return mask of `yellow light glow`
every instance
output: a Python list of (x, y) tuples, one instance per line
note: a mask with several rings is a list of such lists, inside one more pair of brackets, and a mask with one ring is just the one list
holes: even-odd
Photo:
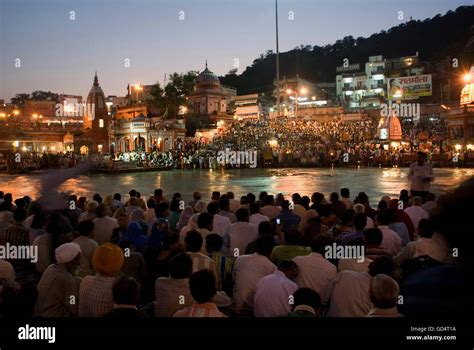
[(278, 141), (276, 139), (273, 139), (269, 140), (269, 145), (273, 147), (276, 147), (278, 145)]
[(468, 144), (466, 147), (467, 149), (471, 151), (474, 150), (474, 144)]
[(286, 89), (286, 93), (288, 94), (292, 94), (294, 92), (290, 89)]
[(19, 141), (15, 141), (11, 144), (15, 147), (18, 147), (19, 145)]
[(307, 88), (304, 87), (300, 89), (300, 94), (306, 94), (308, 92)]
[(20, 112), (18, 110), (14, 110), (13, 113), (15, 116), (19, 115)]
[(143, 87), (139, 84), (135, 84), (134, 87), (134, 89), (139, 91), (143, 90)]
[(37, 120), (38, 116), (37, 114), (33, 114), (32, 116), (35, 120), (36, 118)]
[(313, 101), (317, 99), (316, 98), (315, 96), (312, 96), (312, 99)]
[(3, 118), (7, 117), (6, 116), (6, 114), (4, 113), (0, 113), (0, 117)]
[(465, 77), (463, 77), (465, 82), (470, 82), (472, 78), (472, 77), (470, 73), (468, 73), (463, 76)]
[(456, 150), (458, 151), (462, 149), (462, 145), (458, 144), (456, 144), (455, 147)]
[(22, 149), (23, 152), (26, 152), (27, 151), (27, 147), (25, 146), (23, 146)]

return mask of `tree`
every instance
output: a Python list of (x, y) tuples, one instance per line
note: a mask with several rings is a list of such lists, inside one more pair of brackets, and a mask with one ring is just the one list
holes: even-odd
[(47, 100), (59, 102), (59, 95), (50, 91), (35, 90), (31, 95), (31, 99), (37, 101), (42, 101)]
[(164, 113), (164, 109), (166, 108), (165, 103), (164, 90), (163, 90), (158, 82), (157, 82), (150, 88), (149, 93), (146, 101), (147, 107), (147, 108), (151, 113), (156, 114)]
[(26, 93), (19, 93), (21, 94), (16, 94), (16, 96), (12, 98), (11, 99), (10, 101), (12, 105), (13, 105), (17, 108), (24, 108), (25, 106), (25, 102), (30, 99), (30, 95)]
[(172, 73), (169, 77), (169, 81), (164, 90), (164, 105), (168, 110), (168, 116), (172, 118), (176, 117), (180, 106), (186, 104), (186, 96), (192, 92), (194, 88), (195, 82), (198, 72), (194, 71), (190, 71), (183, 74), (176, 73)]

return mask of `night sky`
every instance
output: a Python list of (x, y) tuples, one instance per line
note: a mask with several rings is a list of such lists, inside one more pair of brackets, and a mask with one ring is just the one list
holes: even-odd
[[(234, 67), (234, 59), (239, 59), (238, 75), (256, 58), (267, 50), (275, 50), (275, 33), (274, 0), (0, 0), (0, 98), (9, 99), (16, 93), (49, 90), (59, 93), (86, 95), (93, 81), (94, 71), (98, 71), (99, 81), (106, 95), (125, 95), (127, 83), (151, 84), (158, 81), (163, 85), (164, 73), (203, 70), (206, 58), (210, 69), (221, 76)], [(423, 19), (447, 12), (469, 2), (465, 0), (420, 0), (416, 1), (378, 0), (279, 0), (280, 40), (280, 51), (287, 51), (299, 45), (325, 45), (347, 36), (367, 36), (398, 24), (398, 11), (403, 11), (405, 19)], [(21, 68), (15, 68), (15, 58), (21, 58)], [(130, 59), (130, 68), (124, 67), (125, 59)], [(75, 11), (75, 20), (70, 20), (70, 11)]]

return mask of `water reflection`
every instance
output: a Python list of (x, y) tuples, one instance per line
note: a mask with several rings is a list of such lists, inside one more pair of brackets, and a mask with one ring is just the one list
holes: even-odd
[[(132, 187), (146, 197), (152, 194), (155, 188), (163, 188), (169, 198), (173, 192), (181, 192), (185, 199), (191, 198), (194, 191), (201, 191), (204, 200), (209, 200), (212, 191), (233, 191), (237, 198), (249, 192), (257, 193), (264, 190), (273, 193), (281, 192), (287, 195), (295, 192), (310, 196), (312, 192), (319, 191), (328, 194), (333, 191), (338, 191), (342, 187), (348, 187), (351, 191), (351, 197), (362, 191), (366, 192), (374, 205), (384, 195), (396, 196), (402, 188), (408, 188), (407, 169), (393, 168), (380, 169), (376, 168), (344, 169), (340, 168), (328, 169), (249, 169), (221, 171), (197, 170), (179, 170), (154, 173), (121, 174), (113, 175), (85, 175), (68, 180), (59, 187), (61, 191), (74, 193), (80, 196), (90, 196), (97, 192), (103, 195), (111, 194), (118, 192), (124, 196)], [(14, 197), (27, 195), (38, 197), (40, 175), (24, 176), (16, 176), (1, 174), (0, 179), (0, 190), (13, 193)], [(439, 195), (451, 187), (474, 175), (474, 169), (435, 169), (436, 180), (432, 187), (433, 192)]]

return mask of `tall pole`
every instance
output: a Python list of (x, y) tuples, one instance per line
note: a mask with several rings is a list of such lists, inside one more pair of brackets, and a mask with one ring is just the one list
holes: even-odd
[(279, 65), (279, 49), (278, 28), (278, 6), (277, 1), (279, 0), (275, 0), (275, 5), (276, 25), (276, 72), (277, 92), (277, 118), (281, 117), (280, 116), (280, 86)]

